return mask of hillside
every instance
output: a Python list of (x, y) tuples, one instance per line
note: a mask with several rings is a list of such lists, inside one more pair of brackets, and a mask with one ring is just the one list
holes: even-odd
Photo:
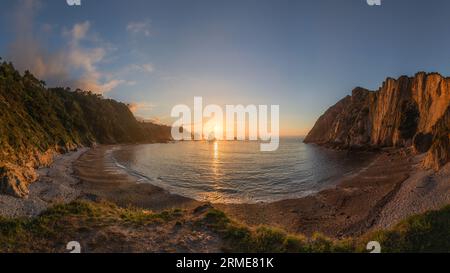
[(346, 97), (326, 111), (324, 115), (320, 117), (311, 131), (305, 139), (305, 143), (315, 143), (343, 149), (369, 147), (414, 147), (415, 152), (419, 154), (427, 153), (423, 163), (424, 167), (428, 168), (439, 169), (450, 161), (450, 78), (445, 78), (436, 73), (429, 74), (421, 72), (412, 77), (403, 76), (397, 79), (388, 78), (377, 91), (371, 91), (359, 87), (353, 90), (352, 95)]
[(127, 105), (110, 99), (105, 99), (98, 95), (80, 90), (73, 91), (67, 88), (46, 88), (45, 83), (37, 79), (28, 71), (21, 75), (12, 64), (3, 62), (0, 66), (0, 193), (5, 193), (24, 198), (28, 194), (27, 185), (37, 179), (35, 168), (51, 164), (54, 154), (63, 153), (84, 146), (91, 146), (97, 144), (164, 142), (170, 140), (170, 127), (147, 123), (138, 122), (130, 111)]

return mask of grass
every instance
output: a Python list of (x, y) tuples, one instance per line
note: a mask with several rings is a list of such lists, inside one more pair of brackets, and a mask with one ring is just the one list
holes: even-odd
[(43, 213), (38, 217), (30, 219), (26, 218), (14, 219), (0, 218), (0, 252), (51, 252), (55, 249), (55, 245), (61, 246), (73, 238), (77, 238), (84, 234), (97, 230), (103, 227), (115, 225), (130, 228), (140, 227), (151, 224), (160, 224), (166, 221), (174, 220), (181, 216), (183, 212), (180, 210), (173, 210), (160, 213), (154, 213), (140, 209), (134, 208), (122, 208), (110, 203), (96, 203), (81, 201), (68, 204), (57, 205)]
[[(382, 247), (382, 252), (389, 253), (394, 252), (450, 252), (450, 205), (440, 210), (414, 216), (400, 223), (390, 230), (373, 232), (362, 237), (339, 240), (332, 239), (320, 234), (315, 234), (309, 238), (298, 234), (289, 234), (281, 229), (264, 226), (252, 228), (232, 220), (223, 212), (212, 208), (199, 218), (194, 219), (194, 226), (209, 230), (219, 235), (223, 242), (223, 251), (239, 253), (342, 253), (367, 252), (366, 245), (369, 241), (379, 241)], [(160, 213), (155, 213), (135, 208), (122, 208), (110, 203), (96, 203), (80, 201), (64, 205), (56, 205), (36, 218), (30, 219), (10, 219), (0, 218), (0, 252), (52, 252), (56, 245), (60, 246), (74, 238), (83, 238), (83, 235), (110, 226), (125, 227), (130, 230), (137, 230), (148, 225), (160, 225), (171, 222), (180, 227), (188, 223), (190, 214), (182, 210), (172, 210)], [(114, 235), (109, 234), (106, 239), (113, 239)]]
[(263, 226), (255, 228), (246, 227), (229, 219), (223, 212), (212, 209), (205, 216), (204, 223), (221, 234), (225, 241), (224, 251), (228, 252), (251, 253), (342, 253), (367, 252), (366, 246), (369, 241), (376, 241), (381, 244), (383, 253), (403, 253), (450, 252), (450, 205), (438, 211), (431, 211), (421, 215), (414, 216), (396, 225), (392, 229), (370, 233), (360, 238), (353, 238), (337, 240), (332, 239), (318, 233), (308, 238), (304, 236), (289, 234), (282, 230), (275, 228)]
[(380, 231), (372, 233), (365, 237), (372, 241), (378, 241), (382, 246), (384, 252), (399, 253), (425, 253), (429, 252), (433, 253), (440, 252), (450, 252), (450, 205), (438, 211), (431, 211), (424, 214), (413, 216), (397, 225), (393, 229), (386, 231)]
[(203, 223), (212, 228), (217, 232), (221, 234), (225, 241), (224, 252), (245, 253), (309, 253), (342, 252), (354, 252), (356, 248), (353, 245), (353, 241), (347, 240), (342, 240), (338, 241), (319, 234), (315, 234), (310, 238), (300, 235), (289, 234), (282, 230), (277, 228), (262, 226), (256, 228), (252, 228), (242, 225), (231, 220), (222, 212), (211, 208), (205, 216)]

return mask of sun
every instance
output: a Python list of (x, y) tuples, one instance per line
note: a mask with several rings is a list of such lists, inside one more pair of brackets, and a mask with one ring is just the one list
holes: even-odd
[(222, 140), (223, 138), (223, 128), (220, 124), (214, 123), (206, 123), (203, 130), (204, 132), (204, 138), (207, 140)]

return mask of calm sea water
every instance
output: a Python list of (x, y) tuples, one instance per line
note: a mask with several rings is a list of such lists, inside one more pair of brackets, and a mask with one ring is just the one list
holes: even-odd
[(267, 202), (293, 198), (303, 197), (334, 185), (345, 175), (355, 172), (370, 163), (371, 156), (364, 154), (354, 154), (341, 151), (335, 151), (312, 145), (304, 144), (301, 139), (281, 139), (280, 148), (275, 152), (260, 152), (259, 142), (184, 142), (169, 144), (154, 144), (131, 146), (113, 152), (113, 156), (119, 166), (140, 177), (146, 182), (156, 185), (174, 193), (199, 200), (223, 203), (244, 203)]

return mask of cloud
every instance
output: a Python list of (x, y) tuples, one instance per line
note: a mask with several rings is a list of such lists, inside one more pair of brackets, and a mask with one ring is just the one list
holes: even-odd
[[(164, 125), (161, 119), (157, 117), (153, 117), (155, 118), (150, 118), (142, 119), (143, 122), (151, 123), (159, 125)], [(138, 120), (140, 119), (138, 118), (137, 118)]]
[(69, 49), (67, 53), (67, 57), (68, 65), (74, 70), (81, 71), (82, 74), (76, 84), (80, 88), (84, 90), (88, 90), (99, 93), (107, 93), (126, 81), (117, 79), (106, 80), (107, 75), (97, 69), (97, 64), (103, 61), (107, 53), (107, 49), (103, 47), (86, 48), (81, 45), (82, 41), (89, 39), (87, 35), (88, 35), (90, 28), (90, 22), (86, 20), (86, 22), (75, 24), (69, 33)]
[(150, 102), (137, 102), (135, 103), (131, 103), (128, 105), (130, 110), (133, 114), (137, 114), (147, 112), (153, 111), (156, 106), (156, 105)]
[(20, 8), (14, 13), (14, 24), (16, 36), (14, 41), (9, 46), (10, 50), (8, 57), (20, 70), (30, 70), (39, 77), (46, 75), (52, 75), (56, 77), (67, 77), (63, 62), (64, 57), (62, 53), (50, 54), (44, 50), (43, 46), (38, 42), (33, 30), (33, 18), (35, 13), (39, 7), (39, 2), (34, 0), (22, 0), (18, 2)]
[(147, 21), (135, 22), (130, 22), (127, 26), (126, 28), (129, 33), (136, 35), (142, 35), (146, 37), (150, 37), (152, 34), (151, 29), (151, 25), (149, 20), (145, 20)]
[(137, 72), (142, 73), (149, 73), (147, 74), (154, 72), (155, 69), (154, 68), (152, 64), (148, 63), (146, 64), (131, 64), (124, 68), (123, 73), (133, 73)]
[(152, 64), (145, 64), (141, 66), (142, 70), (148, 73), (150, 73), (154, 71), (154, 68)]
[(146, 122), (150, 122), (158, 124), (161, 124), (161, 120), (158, 119), (153, 117), (153, 113), (152, 113), (157, 106), (154, 103), (146, 101), (140, 101), (142, 102), (137, 102), (128, 104), (128, 106), (130, 110), (136, 118), (139, 121)]
[[(54, 52), (47, 51), (43, 42), (39, 40), (33, 27), (34, 25), (33, 18), (39, 7), (39, 1), (35, 0), (20, 0), (14, 18), (14, 22), (16, 37), (9, 47), (8, 59), (12, 61), (19, 70), (29, 70), (39, 78), (44, 79), (49, 85), (56, 86), (78, 88), (98, 93), (107, 93), (126, 81), (113, 78), (98, 69), (98, 65), (103, 61), (108, 52), (107, 46), (100, 44), (99, 40), (95, 36), (90, 34), (91, 23), (88, 21), (76, 24), (69, 30), (62, 31), (63, 46)], [(86, 41), (97, 46), (86, 47), (82, 44)], [(43, 27), (48, 30), (53, 28), (47, 24)]]
[(76, 24), (71, 31), (72, 39), (73, 37), (74, 41), (79, 41), (85, 38), (89, 30), (90, 26), (90, 22), (88, 21), (85, 22), (80, 24)]

